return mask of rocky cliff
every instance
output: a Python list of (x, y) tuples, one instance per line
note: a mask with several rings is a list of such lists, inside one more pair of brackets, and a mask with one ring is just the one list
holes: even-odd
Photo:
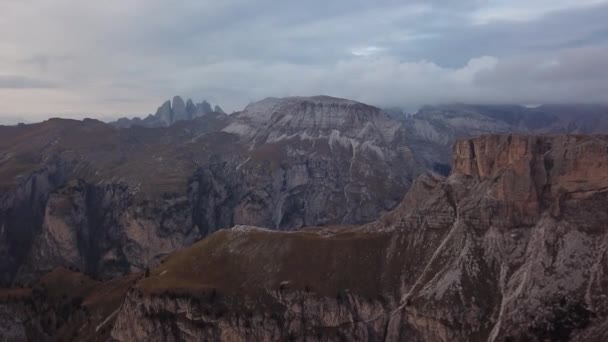
[[(247, 206), (237, 207), (236, 224), (249, 224), (263, 227), (292, 229), (307, 226), (333, 223), (355, 223), (371, 221), (397, 204), (414, 179), (423, 169), (415, 159), (412, 151), (406, 142), (402, 125), (386, 116), (380, 109), (354, 101), (323, 96), (308, 97), (269, 98), (248, 106), (241, 112), (236, 114), (232, 122), (224, 128), (224, 132), (238, 135), (243, 145), (248, 146), (248, 158), (237, 167), (248, 179), (246, 186)], [(252, 205), (276, 209), (270, 215), (251, 217), (247, 208)]]
[(110, 331), (126, 292), (142, 274), (135, 274), (118, 278), (105, 282), (96, 281), (80, 273), (73, 270), (58, 268), (47, 274), (35, 283), (33, 288), (5, 289), (0, 289), (0, 337), (5, 341), (107, 341), (110, 337)]
[[(121, 129), (93, 120), (83, 121), (52, 119), (43, 123), (0, 128), (0, 284), (28, 284), (58, 266), (76, 267), (91, 275), (107, 278), (144, 270), (175, 250), (189, 245), (212, 232), (239, 224), (262, 226), (280, 230), (291, 230), (306, 226), (337, 224), (357, 224), (372, 221), (396, 206), (414, 179), (423, 169), (415, 159), (403, 136), (403, 127), (376, 108), (353, 101), (325, 97), (270, 99), (250, 106), (243, 112), (231, 116), (211, 113), (188, 121), (179, 121), (168, 127), (145, 128), (137, 126)], [(164, 108), (182, 113), (196, 107), (188, 101), (184, 106), (178, 104)]]
[(267, 340), (502, 341), (540, 341), (549, 340), (604, 341), (608, 336), (608, 262), (608, 233), (606, 229), (608, 197), (608, 136), (545, 136), (489, 135), (456, 143), (452, 173), (446, 178), (431, 173), (418, 178), (400, 205), (378, 221), (358, 227), (311, 228), (296, 232), (279, 232), (253, 227), (239, 227), (219, 232), (171, 256), (129, 291), (119, 312), (111, 335), (118, 340), (162, 338), (166, 340)]
[(544, 105), (536, 107), (528, 107), (517, 105), (491, 105), (453, 104), (447, 105), (424, 106), (414, 115), (393, 115), (402, 121), (407, 128), (407, 133), (410, 145), (416, 146), (421, 159), (432, 167), (437, 164), (443, 165), (450, 162), (452, 155), (452, 147), (457, 139), (473, 137), (485, 134), (604, 134), (608, 132), (608, 105)]
[(159, 107), (154, 115), (151, 114), (143, 119), (136, 117), (130, 119), (125, 117), (109, 123), (120, 128), (126, 128), (134, 126), (149, 127), (165, 127), (173, 125), (177, 122), (190, 120), (207, 115), (211, 113), (220, 114), (226, 114), (217, 104), (212, 110), (211, 104), (205, 100), (196, 104), (189, 98), (186, 102), (179, 96), (174, 96), (172, 100), (168, 100)]

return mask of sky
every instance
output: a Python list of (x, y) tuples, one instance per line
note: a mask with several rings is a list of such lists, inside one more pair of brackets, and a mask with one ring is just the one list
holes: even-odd
[(221, 106), (228, 112), (239, 110), (249, 103), (267, 97), (326, 95), (348, 98), (378, 106), (411, 108), (425, 104), (457, 102), (538, 104), (543, 103), (606, 103), (608, 97), (608, 0), (309, 0), (305, 1), (247, 0), (115, 0), (93, 1), (71, 0), (0, 0), (0, 121), (34, 121), (53, 116), (110, 118), (153, 113), (162, 102), (177, 94), (198, 101), (205, 99)]

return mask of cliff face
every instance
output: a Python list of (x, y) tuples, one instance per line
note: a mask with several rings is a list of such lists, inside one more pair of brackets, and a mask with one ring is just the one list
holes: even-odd
[(124, 117), (110, 123), (113, 126), (121, 128), (127, 128), (136, 126), (153, 128), (156, 127), (165, 127), (170, 126), (180, 121), (189, 120), (208, 115), (225, 115), (224, 111), (217, 105), (212, 109), (211, 104), (205, 100), (200, 103), (195, 103), (189, 98), (186, 102), (179, 96), (174, 96), (172, 100), (168, 100), (159, 107), (154, 115), (151, 114), (144, 118), (135, 117), (131, 119)]
[[(377, 108), (354, 101), (323, 96), (306, 97), (269, 98), (250, 105), (235, 115), (234, 120), (222, 131), (238, 135), (244, 145), (249, 147), (248, 158), (238, 166), (245, 179), (245, 200), (236, 209), (235, 224), (244, 224), (283, 229), (292, 229), (307, 226), (337, 223), (352, 224), (372, 221), (396, 206), (417, 175), (423, 170), (404, 138), (404, 127)], [(275, 208), (269, 216), (251, 216), (251, 207)]]
[(29, 252), (25, 257), (15, 277), (20, 283), (32, 283), (42, 275), (59, 266), (71, 267), (85, 270), (88, 274), (109, 277), (121, 276), (128, 271), (134, 272), (142, 271), (150, 264), (157, 263), (159, 258), (172, 252), (179, 247), (191, 244), (201, 236), (200, 231), (193, 227), (192, 218), (189, 214), (189, 201), (185, 198), (168, 198), (162, 201), (137, 202), (127, 186), (122, 184), (93, 185), (81, 180), (71, 180), (58, 190), (48, 194), (39, 232), (32, 234)]
[(147, 339), (160, 335), (169, 340), (230, 339), (358, 340), (466, 341), (557, 340), (604, 341), (608, 336), (608, 254), (608, 211), (608, 136), (543, 136), (489, 135), (456, 143), (452, 175), (446, 178), (432, 174), (420, 177), (397, 208), (377, 221), (360, 227), (313, 228), (297, 232), (275, 232), (257, 228), (239, 227), (217, 233), (173, 255), (130, 290), (118, 314), (111, 336), (119, 340)]
[(80, 273), (66, 269), (58, 268), (47, 274), (37, 281), (32, 288), (6, 289), (0, 289), (0, 335), (4, 341), (107, 341), (110, 336), (110, 331), (116, 316), (117, 310), (120, 306), (128, 289), (137, 279), (140, 275), (136, 274), (118, 278), (105, 282), (96, 281)]
[[(0, 285), (28, 284), (57, 266), (76, 267), (92, 275), (106, 278), (144, 270), (168, 254), (220, 229), (240, 224), (261, 226), (279, 230), (292, 230), (307, 226), (337, 224), (359, 224), (372, 221), (396, 206), (414, 179), (422, 170), (403, 138), (403, 127), (376, 108), (353, 101), (325, 97), (274, 99), (253, 104), (241, 113), (232, 116), (210, 113), (189, 121), (180, 120), (167, 127), (148, 128), (136, 127), (121, 129), (93, 120), (82, 121), (53, 119), (43, 123), (0, 128)], [(195, 105), (176, 100), (175, 110), (168, 103), (158, 110), (167, 113), (192, 111)]]
[(407, 128), (408, 136), (411, 145), (415, 145), (422, 160), (443, 164), (449, 163), (453, 144), (459, 139), (470, 138), (485, 134), (606, 134), (608, 130), (608, 105), (544, 105), (533, 108), (516, 105), (477, 105), (455, 104), (451, 105), (425, 106), (414, 115), (406, 116), (399, 116)]
[(26, 322), (29, 318), (33, 316), (33, 310), (29, 307), (25, 305), (26, 300), (24, 299), (31, 296), (31, 291), (22, 289), (13, 289), (0, 291), (0, 336), (7, 341), (27, 341)]
[[(558, 339), (568, 336), (592, 340), (602, 340), (601, 324), (606, 318), (603, 299), (608, 288), (597, 285), (606, 281), (605, 262), (607, 243), (606, 228), (607, 180), (603, 175), (607, 166), (607, 140), (605, 136), (590, 137), (576, 136), (530, 137), (512, 136), (485, 136), (456, 143), (453, 174), (446, 180), (456, 207), (456, 219), (444, 244), (437, 249), (436, 259), (428, 262), (429, 271), (419, 277), (420, 283), (407, 292), (406, 299), (414, 307), (413, 316), (444, 318), (471, 330), (465, 337), (475, 334), (489, 340), (501, 340), (511, 336), (516, 338)], [(469, 307), (466, 313), (455, 314), (453, 307)], [(413, 314), (406, 309), (405, 319)]]

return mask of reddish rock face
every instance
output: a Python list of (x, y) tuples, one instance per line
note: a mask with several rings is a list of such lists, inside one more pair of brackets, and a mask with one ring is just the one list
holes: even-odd
[(532, 136), (510, 135), (485, 135), (480, 137), (458, 141), (454, 147), (453, 173), (472, 177), (479, 181), (491, 181), (486, 190), (485, 196), (500, 202), (506, 212), (506, 217), (513, 226), (531, 224), (537, 219), (543, 207), (553, 207), (555, 215), (560, 211), (560, 201), (566, 198), (585, 196), (595, 191), (600, 191), (608, 186), (608, 149), (605, 136)]
[(606, 145), (606, 136), (559, 136), (555, 135), (541, 136), (499, 135), (484, 135), (477, 138), (461, 140), (456, 143), (454, 149), (454, 172), (477, 177), (481, 180), (489, 179), (507, 171), (512, 171), (519, 176), (532, 179), (540, 187), (550, 183), (570, 191), (580, 190), (586, 186), (593, 187), (602, 187), (608, 184), (608, 179), (605, 172), (608, 165), (608, 149)]
[(529, 224), (538, 216), (540, 206), (539, 198), (546, 181), (546, 174), (543, 161), (543, 145), (539, 138), (534, 137), (511, 135), (488, 135), (473, 139), (462, 140), (456, 143), (454, 157), (454, 172), (473, 177), (480, 181), (492, 180), (492, 184), (486, 190), (486, 196), (501, 202), (507, 217), (514, 225)]

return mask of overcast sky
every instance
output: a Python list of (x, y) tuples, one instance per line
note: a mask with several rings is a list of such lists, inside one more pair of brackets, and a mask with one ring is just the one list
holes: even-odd
[(349, 98), (380, 106), (415, 106), (428, 103), (449, 102), (506, 103), (608, 102), (608, 0), (414, 0), (410, 1), (328, 0), (286, 1), (266, 0), (111, 0), (95, 1), (68, 0), (0, 0), (0, 119), (20, 117), (31, 121), (50, 116), (107, 118), (120, 115), (153, 113), (163, 101), (176, 94), (221, 105), (227, 111), (239, 110), (248, 103), (269, 96), (310, 95), (324, 94)]

